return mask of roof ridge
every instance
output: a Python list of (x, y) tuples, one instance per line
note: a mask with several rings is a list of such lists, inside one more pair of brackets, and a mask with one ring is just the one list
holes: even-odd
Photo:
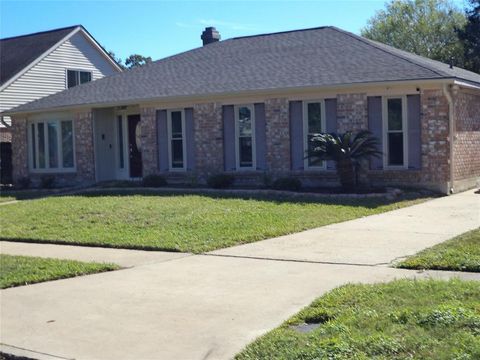
[(301, 29), (289, 30), (276, 32), (259, 34), (242, 36), (230, 38), (231, 40), (235, 40), (248, 38), (259, 37), (275, 35), (290, 33), (308, 31), (325, 29), (326, 28), (330, 28), (333, 26), (320, 26), (318, 27), (307, 28)]
[(61, 28), (54, 29), (32, 33), (14, 36), (9, 37), (5, 38), (1, 38), (0, 41), (16, 39), (24, 37), (32, 36), (49, 33), (66, 30), (68, 29), (72, 29), (72, 30), (79, 27), (83, 28), (83, 26), (79, 24), (78, 25), (74, 25)]
[[(413, 60), (388, 50), (378, 45), (372, 40), (365, 38), (355, 34), (336, 27), (331, 25), (331, 29), (344, 34), (375, 48), (391, 55), (406, 61), (435, 73), (438, 75), (445, 77), (451, 77), (449, 74), (427, 66), (419, 63)], [(392, 47), (392, 46), (382, 43), (378, 43), (384, 46)], [(397, 50), (401, 50), (393, 47), (393, 48)], [(427, 60), (433, 60), (432, 58)], [(419, 56), (421, 55), (413, 54)]]

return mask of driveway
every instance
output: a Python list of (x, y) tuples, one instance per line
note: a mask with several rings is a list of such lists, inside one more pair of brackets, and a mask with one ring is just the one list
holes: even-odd
[[(383, 214), (334, 225), (298, 234), (199, 255), (179, 254), (175, 256), (159, 253), (157, 258), (135, 251), (135, 259), (125, 260), (133, 267), (124, 270), (1, 290), (1, 339), (3, 351), (40, 359), (226, 359), (232, 357), (254, 338), (275, 327), (317, 297), (337, 286), (350, 282), (377, 282), (406, 277), (435, 277), (448, 278), (457, 274), (448, 272), (419, 272), (389, 268), (384, 264), (478, 226), (480, 218), (480, 195), (469, 192)], [(62, 245), (48, 249), (29, 250), (29, 256), (44, 252), (42, 256), (67, 256)], [(19, 253), (24, 250), (2, 243), (2, 252)], [(109, 253), (114, 249), (100, 249), (107, 260), (119, 255)], [(89, 259), (88, 250), (95, 254), (95, 248), (82, 251), (82, 260)], [(480, 274), (459, 274), (469, 279), (480, 279)]]

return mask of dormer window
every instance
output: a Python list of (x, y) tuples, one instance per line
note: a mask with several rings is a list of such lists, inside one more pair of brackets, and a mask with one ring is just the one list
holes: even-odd
[(92, 74), (90, 71), (72, 70), (67, 70), (67, 88), (71, 88), (80, 84), (86, 83), (91, 81), (92, 79)]

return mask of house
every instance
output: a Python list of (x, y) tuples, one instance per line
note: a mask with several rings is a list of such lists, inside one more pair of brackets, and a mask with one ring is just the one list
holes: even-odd
[(172, 182), (204, 181), (210, 175), (223, 172), (234, 174), (237, 184), (260, 184), (266, 175), (298, 177), (306, 185), (331, 185), (337, 182), (334, 169), (328, 164), (313, 166), (305, 156), (310, 134), (320, 132), (339, 132), (368, 129), (380, 139), (383, 158), (371, 161), (365, 176), (372, 184), (413, 186), (434, 189), (446, 193), (471, 188), (478, 183), (480, 175), (480, 75), (371, 41), (333, 26), (234, 38), (222, 41), (215, 28), (206, 28), (202, 35), (203, 46), (138, 68), (78, 86), (15, 108), (5, 114), (13, 116), (14, 178), (28, 177), (35, 181), (45, 174), (55, 176), (58, 184), (85, 184), (114, 179), (138, 179), (150, 174), (162, 174)]
[[(6, 111), (18, 106), (77, 85), (123, 71), (120, 67), (86, 30), (83, 26), (78, 25), (65, 28), (1, 39), (0, 44), (0, 112)], [(10, 120), (9, 116), (1, 116), (0, 129), (3, 150), (4, 143), (8, 145)], [(8, 156), (3, 156), (11, 150), (5, 150), (2, 154), (2, 170), (5, 170), (4, 164), (9, 161)]]

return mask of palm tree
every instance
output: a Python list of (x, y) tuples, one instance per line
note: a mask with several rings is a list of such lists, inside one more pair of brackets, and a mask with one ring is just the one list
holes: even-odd
[(374, 157), (380, 157), (382, 153), (378, 149), (379, 143), (376, 137), (370, 132), (365, 129), (355, 134), (349, 131), (341, 134), (331, 133), (333, 134), (316, 134), (311, 137), (307, 156), (313, 165), (320, 163), (327, 160), (333, 160), (336, 164), (337, 173), (342, 187), (344, 191), (349, 192), (355, 191), (357, 186), (356, 175), (356, 171), (360, 166), (362, 161)]

